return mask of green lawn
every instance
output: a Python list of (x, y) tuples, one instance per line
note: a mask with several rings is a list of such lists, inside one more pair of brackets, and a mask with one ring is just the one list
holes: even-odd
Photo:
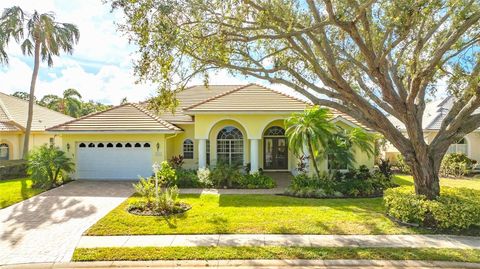
[(139, 198), (135, 197), (130, 198), (99, 221), (86, 232), (87, 235), (97, 235), (190, 234), (236, 233), (305, 234), (404, 234), (420, 232), (413, 229), (401, 227), (385, 217), (381, 198), (353, 199), (307, 199), (270, 195), (182, 195), (181, 200), (191, 205), (192, 209), (182, 216), (168, 218), (149, 216), (139, 216), (128, 213), (126, 209), (128, 202)]
[(301, 247), (136, 247), (128, 248), (77, 248), (73, 255), (72, 261), (105, 261), (128, 260), (207, 260), (230, 259), (358, 259), (381, 260), (419, 260), (442, 261), (480, 262), (480, 250), (456, 249), (421, 248), (417, 249), (411, 248), (323, 248)]
[[(441, 186), (453, 187), (462, 188), (460, 187), (480, 190), (480, 178), (469, 178), (459, 179), (445, 178), (441, 178), (440, 181)], [(398, 184), (404, 186), (413, 186), (413, 177), (408, 175), (395, 175), (394, 177), (394, 181)]]
[(21, 178), (19, 179), (4, 180), (0, 181), (0, 208), (4, 208), (6, 207), (24, 200), (36, 195), (44, 191), (45, 190), (32, 188), (32, 180), (28, 178)]

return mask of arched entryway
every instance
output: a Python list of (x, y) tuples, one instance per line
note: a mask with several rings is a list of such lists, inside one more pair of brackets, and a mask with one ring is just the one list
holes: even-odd
[(267, 170), (288, 170), (288, 144), (287, 139), (285, 135), (285, 129), (279, 126), (271, 126), (265, 131), (263, 136), (264, 154), (264, 163), (263, 167)]

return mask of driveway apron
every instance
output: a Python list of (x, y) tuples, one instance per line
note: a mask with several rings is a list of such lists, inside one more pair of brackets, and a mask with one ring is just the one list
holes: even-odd
[(40, 262), (69, 262), (73, 252), (83, 232), (134, 193), (131, 182), (101, 181), (75, 181), (0, 210), (0, 264), (10, 264)]

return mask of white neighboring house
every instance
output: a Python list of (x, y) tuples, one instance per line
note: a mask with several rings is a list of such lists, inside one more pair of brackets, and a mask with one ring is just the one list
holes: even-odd
[[(442, 100), (432, 101), (426, 104), (423, 120), (423, 127), (426, 141), (429, 143), (434, 139), (440, 127), (443, 120), (455, 101), (453, 97), (450, 96)], [(465, 153), (469, 158), (480, 161), (480, 128), (474, 131), (450, 146), (447, 153)], [(391, 144), (388, 141), (383, 152), (383, 157), (389, 159), (393, 162), (396, 162), (399, 151)], [(405, 131), (405, 125), (393, 117), (389, 117), (390, 121), (400, 130)]]

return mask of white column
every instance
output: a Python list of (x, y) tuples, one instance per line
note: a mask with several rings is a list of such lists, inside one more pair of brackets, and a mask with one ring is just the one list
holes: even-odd
[(206, 160), (207, 153), (206, 152), (206, 139), (199, 139), (198, 142), (198, 154), (199, 164), (199, 168), (206, 168), (207, 163)]
[(250, 139), (250, 160), (251, 168), (250, 173), (258, 172), (259, 166), (259, 154), (258, 150), (259, 146), (259, 139)]

